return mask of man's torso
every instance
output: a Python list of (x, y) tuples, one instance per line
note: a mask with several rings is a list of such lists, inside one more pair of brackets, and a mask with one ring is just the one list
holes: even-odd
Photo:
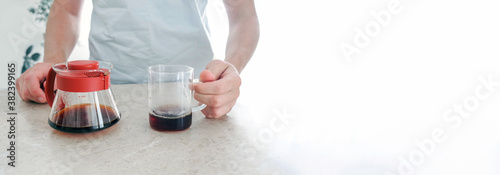
[(213, 59), (213, 55), (209, 40), (209, 32), (205, 14), (206, 0), (93, 0), (93, 10), (91, 28), (89, 39), (91, 59), (110, 62), (114, 64), (112, 76), (112, 83), (118, 84), (135, 83), (147, 83), (147, 66), (155, 64), (180, 64), (195, 67), (195, 77), (203, 70), (207, 63)]

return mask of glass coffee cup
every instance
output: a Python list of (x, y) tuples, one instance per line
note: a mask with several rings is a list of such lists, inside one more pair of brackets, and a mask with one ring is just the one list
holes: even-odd
[(190, 127), (192, 122), (192, 113), (203, 109), (206, 105), (197, 103), (197, 102), (193, 97), (193, 90), (189, 87), (194, 83), (193, 74), (193, 68), (189, 66), (179, 65), (153, 65), (148, 68), (149, 73), (148, 90), (149, 114), (149, 121), (151, 128), (160, 131), (179, 131), (184, 130)]

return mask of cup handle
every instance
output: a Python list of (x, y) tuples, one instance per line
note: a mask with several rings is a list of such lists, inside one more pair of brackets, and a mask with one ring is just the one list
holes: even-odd
[[(192, 100), (191, 99), (192, 103), (192, 112), (195, 112), (203, 110), (206, 106), (206, 105), (199, 102), (194, 98), (194, 90), (190, 90), (192, 91), (192, 96), (191, 94)], [(199, 79), (193, 79), (193, 84), (201, 83), (199, 81)]]

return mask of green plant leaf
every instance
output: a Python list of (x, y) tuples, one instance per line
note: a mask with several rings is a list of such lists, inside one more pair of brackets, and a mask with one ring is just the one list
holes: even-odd
[(26, 59), (23, 64), (22, 71), (23, 74), (29, 67), (30, 69), (30, 65), (28, 61)]
[(31, 56), (31, 60), (36, 61), (38, 61), (40, 56), (40, 54), (39, 53), (35, 53)]
[(34, 45), (30, 45), (27, 49), (26, 51), (26, 55), (29, 55), (31, 53), (33, 46)]

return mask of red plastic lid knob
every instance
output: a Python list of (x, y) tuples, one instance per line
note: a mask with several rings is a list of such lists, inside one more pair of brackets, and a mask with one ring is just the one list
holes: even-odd
[(94, 60), (74, 60), (76, 61), (71, 61), (67, 63), (68, 69), (69, 70), (94, 70), (99, 68), (99, 62)]

